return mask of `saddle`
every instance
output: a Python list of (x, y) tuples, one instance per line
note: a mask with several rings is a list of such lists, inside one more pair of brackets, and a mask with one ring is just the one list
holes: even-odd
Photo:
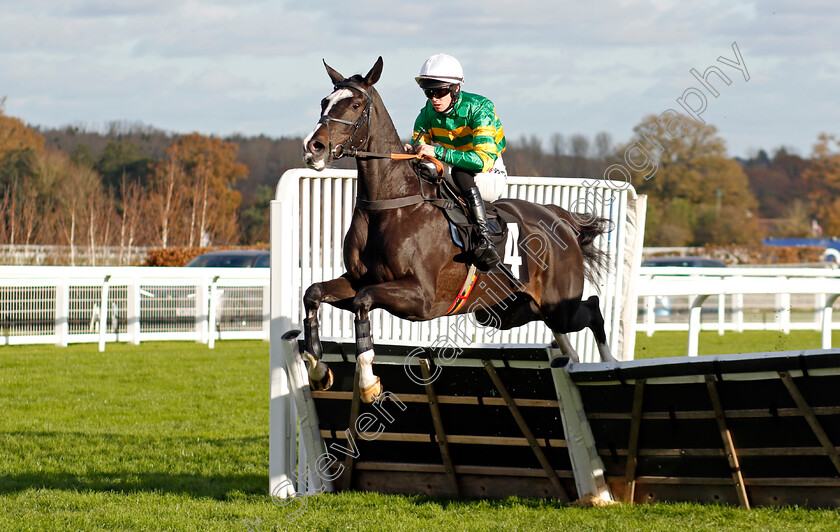
[[(465, 201), (459, 193), (450, 173), (446, 169), (440, 177), (435, 170), (421, 161), (413, 165), (419, 178), (436, 186), (438, 199), (425, 199), (430, 203), (441, 209), (450, 226), (450, 235), (453, 241), (462, 251), (461, 255), (455, 256), (455, 260), (467, 263), (471, 263), (474, 257), (474, 251), (480, 238), (477, 227), (472, 218)], [(486, 202), (486, 208), (491, 234), (491, 239), (498, 250), (503, 250), (508, 232), (506, 223), (515, 223), (516, 219), (507, 213), (496, 208), (492, 202)]]

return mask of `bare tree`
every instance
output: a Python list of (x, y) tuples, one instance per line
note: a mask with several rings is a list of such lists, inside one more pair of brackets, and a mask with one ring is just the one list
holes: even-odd
[(595, 136), (594, 140), (596, 152), (596, 157), (603, 160), (609, 157), (612, 153), (612, 139), (610, 134), (606, 132), (600, 132)]
[(571, 151), (574, 159), (573, 164), (573, 173), (575, 177), (580, 177), (586, 174), (588, 165), (586, 159), (590, 149), (590, 144), (588, 139), (582, 134), (574, 134), (571, 139)]
[(10, 242), (11, 240), (9, 227), (11, 222), (9, 218), (11, 209), (10, 208), (11, 204), (14, 200), (11, 188), (7, 186), (3, 193), (2, 201), (0, 201), (0, 239), (5, 242)]
[(120, 239), (119, 264), (122, 265), (128, 262), (135, 239), (138, 221), (140, 216), (143, 191), (138, 183), (134, 181), (127, 184), (126, 179), (124, 174), (120, 188), (120, 200), (122, 207), (122, 214), (120, 218)]
[(198, 237), (199, 239), (199, 246), (203, 248), (205, 243), (204, 236), (207, 230), (208, 191), (209, 177), (211, 173), (211, 164), (208, 160), (206, 163), (201, 165), (201, 169), (200, 174), (202, 177), (203, 190), (200, 223), (200, 228)]
[(577, 158), (586, 158), (589, 152), (590, 146), (589, 140), (585, 136), (581, 134), (574, 134), (571, 139), (571, 145), (572, 155)]
[(151, 194), (157, 207), (158, 221), (158, 226), (160, 230), (160, 246), (165, 249), (169, 245), (172, 229), (172, 215), (176, 201), (176, 181), (182, 174), (181, 170), (177, 157), (173, 155), (162, 164), (158, 170), (158, 178), (156, 181)]
[(567, 155), (568, 151), (568, 142), (566, 138), (560, 133), (555, 133), (551, 135), (550, 143), (551, 142), (552, 153), (556, 158), (562, 157)]

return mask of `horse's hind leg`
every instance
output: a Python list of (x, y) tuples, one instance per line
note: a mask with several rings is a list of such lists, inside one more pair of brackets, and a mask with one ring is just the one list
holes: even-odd
[(602, 361), (607, 362), (616, 362), (607, 343), (607, 339), (604, 326), (605, 322), (600, 310), (598, 296), (593, 295), (581, 304), (578, 310), (579, 314), (586, 314), (589, 316), (580, 316), (586, 320), (586, 325), (594, 334), (599, 352)]
[[(565, 357), (576, 363), (579, 362), (579, 357), (576, 351), (570, 343), (566, 334), (552, 331), (559, 348), (562, 354), (562, 357)], [(559, 365), (563, 365), (565, 364), (558, 361)], [(554, 360), (551, 360), (552, 364), (554, 364)]]

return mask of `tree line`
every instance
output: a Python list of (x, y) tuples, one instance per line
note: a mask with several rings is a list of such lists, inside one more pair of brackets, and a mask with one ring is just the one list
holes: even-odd
[[(165, 247), (236, 243), (240, 240), (236, 214), (241, 204), (241, 193), (235, 189), (236, 182), (248, 176), (248, 167), (239, 160), (236, 143), (196, 134), (167, 138), (159, 132), (131, 130), (131, 134), (151, 142), (155, 150), (145, 150), (131, 140), (110, 139), (98, 154), (85, 142), (76, 143), (70, 151), (49, 145), (46, 135), (24, 125), (19, 119), (0, 114), (0, 241), (10, 245), (53, 244), (67, 245), (69, 252), (68, 262), (75, 265), (78, 247), (86, 247), (95, 264), (96, 249), (115, 245), (128, 256), (133, 246)], [(46, 132), (55, 143), (65, 138), (55, 132)], [(71, 129), (64, 135), (73, 137)]]
[[(223, 139), (199, 134), (175, 135), (141, 123), (113, 122), (100, 131), (78, 126), (49, 129), (29, 127), (19, 119), (5, 115), (0, 104), (0, 241), (7, 244), (61, 244), (69, 247), (69, 263), (74, 263), (78, 248), (118, 247), (127, 251), (134, 247), (208, 246), (267, 243), (269, 239), (268, 206), (278, 179), (286, 169), (301, 167), (301, 139), (233, 136)], [(840, 144), (832, 135), (820, 134), (808, 160), (779, 147), (770, 157), (763, 149), (747, 160), (732, 159), (714, 127), (681, 117), (679, 135), (667, 135), (652, 115), (641, 120), (628, 143), (615, 143), (606, 132), (589, 137), (554, 133), (546, 143), (534, 135), (510, 139), (504, 157), (510, 175), (582, 177), (599, 178), (614, 164), (632, 168), (631, 182), (638, 192), (649, 196), (645, 244), (675, 246), (710, 244), (755, 243), (763, 236), (812, 236), (818, 226), (828, 235), (840, 235)], [(656, 169), (654, 176), (637, 161), (626, 161), (629, 153), (646, 154), (644, 163)], [(347, 168), (353, 161), (341, 161)]]

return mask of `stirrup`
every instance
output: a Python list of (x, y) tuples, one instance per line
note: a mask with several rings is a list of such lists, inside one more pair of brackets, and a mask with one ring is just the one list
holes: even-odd
[(477, 267), (483, 271), (488, 271), (492, 269), (502, 261), (495, 246), (487, 239), (484, 237), (477, 247), (473, 251)]

